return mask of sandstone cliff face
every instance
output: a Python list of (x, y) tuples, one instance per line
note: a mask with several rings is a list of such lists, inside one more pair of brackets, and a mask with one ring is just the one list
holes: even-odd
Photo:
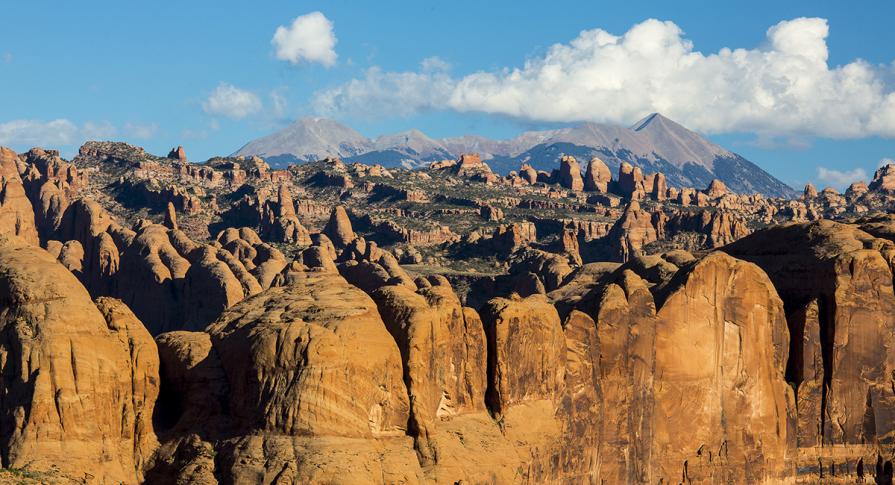
[[(274, 288), (225, 312), (208, 330), (228, 377), (231, 392), (243, 397), (239, 401), (231, 403), (230, 412), (250, 428), (292, 434), (332, 435), (354, 437), (374, 437), (394, 435), (403, 431), (407, 421), (408, 404), (401, 377), (402, 373), (396, 346), (386, 331), (371, 299), (338, 276), (323, 273), (305, 275), (290, 287)], [(247, 347), (253, 349), (247, 366), (238, 356), (245, 354)], [(270, 305), (283, 309), (276, 320), (271, 317)], [(333, 402), (330, 398), (342, 394), (345, 400)], [(296, 373), (281, 370), (296, 368)]]
[[(656, 318), (653, 451), (654, 474), (669, 481), (679, 476), (695, 483), (709, 483), (714, 480), (744, 483), (773, 483), (793, 475), (791, 421), (794, 413), (793, 396), (783, 377), (790, 345), (782, 303), (768, 277), (755, 265), (735, 260), (721, 253), (713, 253), (693, 266), (678, 273), (666, 288)], [(763, 443), (759, 449), (753, 443)]]
[(562, 482), (600, 482), (599, 422), (602, 408), (600, 390), (597, 380), (599, 373), (599, 344), (593, 320), (582, 312), (572, 311), (562, 324), (556, 311), (543, 295), (534, 295), (527, 298), (492, 299), (482, 312), (488, 343), (488, 387), (486, 401), (506, 440), (513, 444), (521, 460), (516, 475), (496, 480), (527, 483)]
[(73, 476), (106, 483), (138, 483), (142, 481), (144, 467), (157, 445), (151, 422), (152, 410), (159, 390), (157, 353), (155, 343), (130, 310), (118, 300), (102, 298), (94, 302), (74, 276), (44, 251), (7, 236), (0, 236), (0, 285), (2, 289), (0, 355), (2, 366), (0, 409), (3, 425), (0, 446), (0, 457), (5, 468), (48, 469), (55, 466)]
[[(684, 483), (775, 483), (795, 477), (794, 401), (784, 377), (788, 348), (788, 335), (781, 302), (767, 276), (755, 266), (716, 252), (697, 262), (671, 255), (651, 263), (633, 261), (608, 277), (587, 296), (578, 299), (577, 308), (594, 315), (600, 349), (599, 369), (603, 411), (600, 423), (600, 478), (608, 483), (674, 483), (683, 479)], [(651, 264), (666, 265), (671, 271), (657, 272)], [(760, 451), (751, 443), (763, 442)]]
[(633, 272), (624, 271), (611, 283), (600, 289), (593, 306), (586, 300), (582, 308), (594, 315), (600, 348), (599, 370), (604, 412), (600, 425), (601, 459), (601, 478), (607, 483), (653, 483), (650, 464), (652, 460), (652, 420), (654, 404), (653, 393), (656, 321), (653, 299), (644, 281)]
[(895, 402), (891, 384), (893, 368), (893, 321), (891, 316), (895, 310), (895, 296), (893, 292), (891, 262), (895, 247), (890, 241), (876, 238), (854, 227), (827, 221), (819, 221), (808, 224), (794, 224), (761, 232), (726, 247), (725, 251), (756, 263), (768, 273), (790, 311), (789, 328), (794, 338), (790, 352), (796, 357), (790, 364), (787, 377), (797, 385), (799, 409), (798, 426), (800, 447), (823, 446), (812, 450), (813, 466), (843, 472), (856, 469), (857, 465), (874, 462), (875, 446), (887, 444), (893, 428), (892, 416)]
[(484, 398), (486, 385), (485, 338), (480, 320), (473, 310), (463, 308), (447, 281), (434, 279), (429, 286), (415, 292), (405, 286), (385, 286), (373, 294), (388, 329), (398, 344), (401, 353), (404, 371), (404, 381), (407, 385), (411, 403), (410, 432), (416, 438), (416, 447), (424, 465), (433, 465), (441, 454), (436, 429), (439, 421), (461, 414), (485, 411)]
[(18, 169), (18, 157), (16, 153), (6, 147), (0, 147), (0, 232), (17, 236), (34, 245), (39, 244), (34, 211), (32, 205), (27, 196)]
[[(180, 382), (182, 388), (193, 389), (205, 382), (214, 382), (218, 388), (226, 382), (226, 392), (219, 392), (226, 404), (211, 410), (187, 394), (178, 428), (198, 432), (211, 428), (210, 439), (224, 455), (215, 461), (215, 473), (227, 482), (266, 481), (288, 477), (295, 483), (319, 482), (368, 483), (419, 481), (412, 468), (409, 476), (401, 461), (414, 460), (411, 442), (405, 437), (409, 409), (399, 350), (383, 323), (371, 298), (333, 273), (293, 273), (290, 285), (272, 288), (231, 308), (206, 329), (210, 339), (188, 333), (166, 334), (159, 338), (166, 344), (161, 356), (175, 360), (163, 364), (175, 368), (197, 368), (192, 355), (206, 355), (211, 369), (195, 374), (193, 381)], [(178, 456), (162, 456), (162, 460), (176, 461)], [(175, 349), (199, 347), (194, 351)]]

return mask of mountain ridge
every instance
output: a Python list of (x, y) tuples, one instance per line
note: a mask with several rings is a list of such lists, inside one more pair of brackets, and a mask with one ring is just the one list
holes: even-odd
[(663, 171), (671, 184), (679, 186), (703, 186), (714, 178), (719, 178), (733, 190), (739, 192), (758, 192), (768, 196), (792, 196), (796, 191), (747, 159), (704, 138), (697, 133), (658, 113), (652, 113), (629, 127), (591, 122), (550, 130), (524, 132), (513, 138), (498, 140), (476, 135), (467, 135), (434, 139), (416, 128), (370, 139), (344, 124), (324, 118), (301, 118), (278, 132), (246, 143), (234, 155), (259, 155), (275, 166), (312, 161), (332, 156), (364, 163), (379, 163), (387, 167), (421, 168), (434, 161), (458, 157), (462, 153), (476, 152), (499, 173), (507, 173), (526, 163), (539, 170), (549, 171), (557, 167), (561, 155), (571, 155), (583, 161), (595, 156), (601, 158), (615, 173), (621, 163), (628, 162), (648, 172)]

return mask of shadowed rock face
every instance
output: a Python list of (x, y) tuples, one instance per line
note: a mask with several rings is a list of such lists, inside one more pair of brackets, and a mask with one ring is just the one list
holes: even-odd
[(654, 364), (655, 330), (656, 320), (653, 299), (644, 281), (631, 271), (622, 271), (614, 281), (596, 291), (595, 308), (585, 300), (581, 308), (594, 314), (600, 348), (599, 364), (604, 413), (600, 425), (602, 464), (601, 477), (609, 483), (651, 483), (652, 431)]
[[(189, 370), (184, 375), (172, 374), (183, 393), (178, 405), (183, 411), (176, 428), (199, 433), (225, 455), (217, 460), (217, 475), (234, 482), (272, 477), (286, 469), (296, 482), (339, 480), (361, 483), (413, 479), (404, 467), (394, 466), (394, 460), (413, 460), (412, 443), (405, 435), (409, 414), (407, 392), (403, 382), (400, 353), (369, 296), (332, 273), (293, 273), (290, 285), (274, 287), (231, 308), (202, 333), (175, 332), (158, 337), (166, 367)], [(364, 469), (364, 465), (374, 465), (380, 452), (391, 449), (396, 453), (376, 465), (384, 469)], [(180, 442), (170, 455), (162, 454), (162, 462), (180, 460)], [(210, 404), (195, 397), (205, 385), (213, 399)], [(340, 463), (339, 453), (349, 454), (352, 458)]]
[(876, 238), (856, 227), (825, 221), (808, 224), (796, 224), (761, 232), (726, 247), (725, 251), (738, 257), (753, 261), (768, 273), (789, 310), (789, 328), (794, 337), (790, 352), (794, 357), (787, 369), (787, 379), (797, 384), (799, 411), (798, 425), (800, 446), (852, 446), (850, 452), (831, 456), (829, 451), (817, 450), (818, 461), (828, 465), (838, 463), (855, 468), (860, 459), (867, 463), (874, 453), (861, 445), (890, 444), (893, 427), (893, 364), (892, 346), (895, 305), (892, 283), (891, 263), (895, 248), (891, 241)]
[(580, 191), (584, 190), (585, 183), (583, 178), (582, 178), (580, 166), (573, 156), (564, 156), (560, 161), (560, 167), (557, 176), (558, 181), (561, 186), (568, 188), (573, 191)]
[(159, 391), (158, 356), (155, 343), (131, 311), (117, 299), (100, 298), (95, 303), (74, 276), (46, 252), (11, 237), (0, 235), (0, 350), (2, 366), (0, 413), (3, 425), (0, 435), (0, 456), (4, 467), (44, 470), (54, 466), (73, 476), (82, 476), (87, 472), (101, 482), (138, 483), (142, 481), (144, 468), (158, 444), (151, 423), (152, 409)]

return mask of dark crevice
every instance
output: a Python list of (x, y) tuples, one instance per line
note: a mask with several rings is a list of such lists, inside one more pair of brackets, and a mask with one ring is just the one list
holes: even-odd
[(878, 485), (892, 485), (893, 481), (893, 469), (892, 462), (887, 460), (883, 460), (882, 456), (878, 455), (876, 466), (876, 470), (875, 483)]
[(822, 359), (823, 363), (823, 381), (821, 401), (821, 425), (820, 427), (822, 444), (832, 444), (832, 437), (829, 433), (827, 420), (828, 414), (828, 396), (831, 385), (833, 360), (833, 352), (835, 333), (835, 301), (824, 297), (818, 300), (818, 313), (820, 326)]
[(152, 415), (152, 421), (154, 429), (158, 432), (164, 432), (173, 428), (178, 422), (183, 413), (183, 406), (177, 391), (172, 383), (167, 379), (163, 362), (160, 366), (160, 387), (159, 394), (154, 407)]

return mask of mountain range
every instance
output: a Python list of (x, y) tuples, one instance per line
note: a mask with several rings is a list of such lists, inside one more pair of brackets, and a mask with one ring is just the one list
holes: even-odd
[(273, 134), (251, 141), (238, 150), (234, 155), (257, 155), (265, 158), (272, 166), (277, 167), (335, 156), (349, 162), (377, 163), (387, 167), (421, 168), (434, 161), (457, 158), (462, 153), (476, 152), (498, 173), (505, 174), (527, 163), (539, 170), (549, 171), (557, 167), (562, 155), (571, 155), (584, 162), (595, 156), (601, 158), (615, 174), (621, 162), (628, 162), (648, 173), (660, 171), (665, 174), (670, 185), (681, 187), (705, 187), (714, 178), (722, 180), (731, 190), (741, 193), (760, 193), (767, 196), (793, 196), (795, 192), (788, 186), (745, 158), (710, 141), (659, 113), (653, 113), (629, 127), (588, 122), (560, 129), (525, 132), (512, 139), (496, 140), (474, 135), (435, 139), (416, 129), (370, 139), (350, 127), (326, 118), (302, 118)]

